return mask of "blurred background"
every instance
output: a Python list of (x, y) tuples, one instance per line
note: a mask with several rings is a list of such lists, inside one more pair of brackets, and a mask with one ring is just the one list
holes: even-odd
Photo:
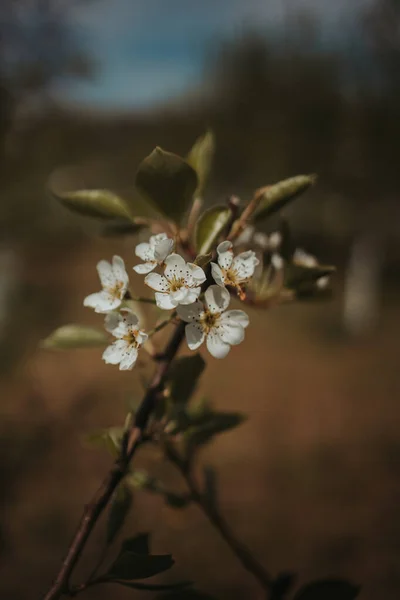
[[(47, 180), (55, 168), (78, 164), (85, 186), (108, 187), (131, 197), (136, 166), (157, 145), (183, 156), (208, 126), (215, 131), (218, 151), (206, 201), (224, 201), (232, 192), (247, 200), (255, 188), (301, 173), (318, 172), (318, 185), (286, 210), (299, 246), (338, 266), (332, 301), (322, 303), (302, 302), (265, 312), (249, 309), (252, 323), (245, 342), (220, 363), (207, 356), (209, 366), (200, 390), (212, 397), (219, 408), (245, 411), (250, 418), (238, 430), (223, 435), (204, 452), (204, 459), (219, 469), (221, 507), (234, 529), (273, 574), (286, 568), (297, 572), (301, 581), (331, 575), (347, 577), (363, 586), (362, 600), (394, 600), (400, 596), (400, 517), (399, 356), (400, 316), (398, 164), (400, 159), (400, 3), (396, 0), (202, 0), (2, 0), (0, 8), (0, 402), (0, 597), (12, 600), (41, 597), (55, 574), (82, 509), (110, 465), (109, 457), (82, 445), (82, 436), (93, 429), (118, 424), (124, 419), (127, 401), (140, 398), (143, 375), (124, 373), (102, 363), (99, 350), (52, 353), (37, 350), (38, 341), (62, 323), (77, 322), (100, 325), (98, 317), (82, 307), (83, 297), (98, 288), (95, 263), (118, 252), (133, 266), (135, 239), (100, 238), (98, 226), (73, 217), (48, 197)], [(257, 598), (257, 588), (195, 507), (181, 512), (163, 506), (161, 498), (137, 493), (128, 533), (151, 530), (155, 551), (172, 553), (176, 559), (175, 577), (197, 581), (198, 587), (220, 598)], [(184, 485), (157, 456), (143, 453), (137, 461), (178, 486)], [(142, 597), (138, 592), (104, 586), (87, 593), (89, 599)], [(81, 568), (91, 564), (103, 532), (97, 531)], [(246, 377), (231, 377), (239, 366)]]

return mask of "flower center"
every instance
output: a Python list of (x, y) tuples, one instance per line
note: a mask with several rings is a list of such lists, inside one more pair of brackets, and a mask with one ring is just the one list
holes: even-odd
[(184, 283), (182, 279), (180, 279), (173, 277), (170, 281), (170, 291), (173, 292), (177, 291), (183, 287)]
[(122, 339), (128, 343), (128, 344), (133, 346), (138, 349), (140, 345), (137, 340), (138, 331), (133, 329), (128, 332)]
[(123, 288), (124, 286), (123, 282), (119, 281), (117, 281), (114, 286), (109, 287), (107, 291), (113, 296), (119, 298), (121, 297)]
[(205, 332), (207, 333), (214, 327), (218, 320), (220, 316), (220, 313), (214, 314), (208, 311), (205, 311), (200, 321)]

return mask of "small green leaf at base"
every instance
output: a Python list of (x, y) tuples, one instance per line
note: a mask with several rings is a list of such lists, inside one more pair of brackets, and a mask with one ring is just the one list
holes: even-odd
[(295, 594), (294, 600), (353, 600), (358, 597), (361, 588), (343, 580), (335, 579), (327, 579), (325, 580), (318, 580), (305, 585)]
[(193, 168), (196, 171), (198, 179), (198, 186), (196, 191), (196, 195), (202, 196), (208, 179), (215, 151), (215, 139), (212, 131), (208, 131), (198, 138), (191, 149), (187, 157), (187, 161)]
[(316, 175), (301, 175), (283, 180), (275, 184), (266, 187), (262, 197), (255, 212), (253, 217), (255, 221), (259, 221), (270, 216), (281, 209), (287, 204), (303, 193), (315, 183), (316, 179)]
[(153, 152), (142, 161), (137, 172), (135, 181), (136, 187), (143, 197), (148, 199), (167, 217), (179, 223), (191, 202), (198, 183), (195, 170), (181, 157), (157, 147)]
[(105, 583), (113, 583), (121, 585), (125, 587), (138, 590), (159, 592), (168, 591), (172, 591), (175, 593), (168, 597), (172, 598), (171, 599), (176, 597), (175, 592), (187, 588), (192, 585), (192, 582), (188, 581), (179, 582), (170, 584), (146, 584), (137, 582), (133, 582), (116, 580), (106, 580)]
[(85, 189), (68, 192), (57, 192), (52, 189), (51, 193), (61, 204), (71, 211), (79, 214), (85, 216), (103, 219), (112, 219), (121, 218), (131, 221), (132, 219), (127, 203), (115, 193), (109, 190), (103, 189)]
[(169, 569), (173, 566), (174, 561), (171, 555), (150, 555), (148, 552), (148, 538), (147, 534), (141, 534), (123, 542), (120, 552), (116, 559), (104, 577), (109, 580), (126, 580), (145, 579), (156, 575)]
[(45, 339), (41, 341), (40, 346), (45, 349), (65, 350), (70, 349), (98, 347), (108, 343), (108, 337), (104, 330), (75, 324), (69, 324), (61, 327), (56, 330)]
[(205, 368), (205, 361), (199, 353), (191, 356), (179, 358), (173, 364), (169, 376), (169, 386), (170, 394), (173, 400), (180, 404), (187, 404), (197, 385), (198, 380)]
[(220, 236), (229, 223), (231, 216), (231, 212), (229, 208), (222, 206), (215, 206), (205, 211), (201, 216), (197, 224), (195, 235), (197, 254), (204, 255), (210, 252)]
[(202, 420), (197, 424), (189, 428), (185, 433), (187, 444), (189, 449), (207, 444), (213, 439), (215, 435), (228, 431), (238, 426), (247, 418), (243, 413), (217, 412), (211, 412), (205, 414)]

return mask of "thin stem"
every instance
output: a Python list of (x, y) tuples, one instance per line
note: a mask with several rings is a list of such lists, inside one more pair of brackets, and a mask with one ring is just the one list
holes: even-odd
[(120, 455), (113, 465), (109, 473), (95, 494), (91, 502), (86, 506), (75, 534), (70, 544), (56, 579), (42, 600), (57, 600), (65, 594), (69, 594), (70, 587), (69, 582), (72, 573), (85, 547), (89, 537), (99, 518), (107, 506), (115, 490), (128, 471), (130, 462), (144, 436), (148, 421), (153, 411), (159, 397), (163, 390), (165, 381), (171, 364), (184, 338), (184, 323), (180, 322), (174, 331), (163, 355), (159, 361), (151, 383), (136, 413), (134, 423), (124, 436)]
[(200, 487), (195, 478), (192, 465), (182, 460), (178, 453), (169, 445), (166, 448), (167, 458), (176, 466), (183, 476), (191, 494), (191, 498), (201, 509), (210, 522), (216, 529), (246, 570), (256, 578), (262, 588), (272, 597), (273, 581), (265, 569), (253, 555), (248, 547), (235, 536), (230, 527), (215, 505), (209, 502), (202, 492)]
[(161, 322), (152, 329), (148, 331), (148, 336), (149, 338), (169, 324), (174, 320), (177, 314), (174, 310), (169, 317)]

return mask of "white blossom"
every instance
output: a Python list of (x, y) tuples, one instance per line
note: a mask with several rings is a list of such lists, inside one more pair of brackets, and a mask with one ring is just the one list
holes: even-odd
[(317, 258), (300, 248), (299, 248), (295, 250), (293, 257), (293, 262), (298, 265), (303, 267), (312, 268), (318, 266)]
[(100, 313), (106, 313), (116, 309), (120, 306), (128, 288), (129, 280), (123, 259), (118, 256), (114, 256), (111, 264), (104, 260), (100, 261), (97, 265), (97, 269), (103, 290), (99, 292), (91, 294), (84, 299), (84, 306), (94, 308), (95, 312)]
[(205, 281), (206, 277), (203, 269), (192, 263), (186, 263), (184, 259), (178, 254), (171, 254), (166, 258), (164, 275), (153, 273), (148, 274), (145, 279), (145, 283), (155, 291), (155, 298), (158, 307), (168, 310), (176, 308), (180, 304), (187, 305), (196, 301), (200, 294), (201, 290), (201, 284)]
[(103, 360), (108, 364), (119, 365), (119, 370), (131, 370), (136, 362), (138, 354), (138, 350), (148, 338), (147, 334), (143, 331), (139, 329), (139, 321), (137, 315), (125, 310), (124, 314), (113, 312), (108, 314), (105, 320), (105, 328), (117, 339), (111, 345), (107, 347), (102, 356)]
[(218, 245), (217, 249), (218, 259), (218, 264), (211, 262), (212, 275), (217, 285), (224, 287), (229, 286), (235, 287), (238, 291), (241, 298), (245, 296), (242, 288), (243, 284), (247, 283), (254, 273), (255, 268), (260, 263), (253, 250), (249, 250), (241, 253), (234, 257), (231, 241), (224, 241)]
[(164, 232), (156, 235), (151, 236), (148, 243), (141, 243), (136, 246), (135, 251), (136, 256), (143, 260), (143, 264), (138, 264), (132, 268), (139, 274), (147, 274), (163, 263), (168, 255), (171, 253), (174, 243), (174, 241), (168, 237)]
[(190, 349), (195, 350), (206, 340), (207, 349), (214, 358), (224, 358), (230, 350), (231, 345), (236, 345), (244, 340), (245, 330), (249, 323), (248, 315), (241, 310), (226, 310), (230, 301), (230, 294), (226, 289), (217, 285), (212, 285), (205, 291), (205, 304), (199, 301), (187, 306), (178, 306), (177, 311), (180, 318), (188, 323), (185, 328), (186, 339)]

